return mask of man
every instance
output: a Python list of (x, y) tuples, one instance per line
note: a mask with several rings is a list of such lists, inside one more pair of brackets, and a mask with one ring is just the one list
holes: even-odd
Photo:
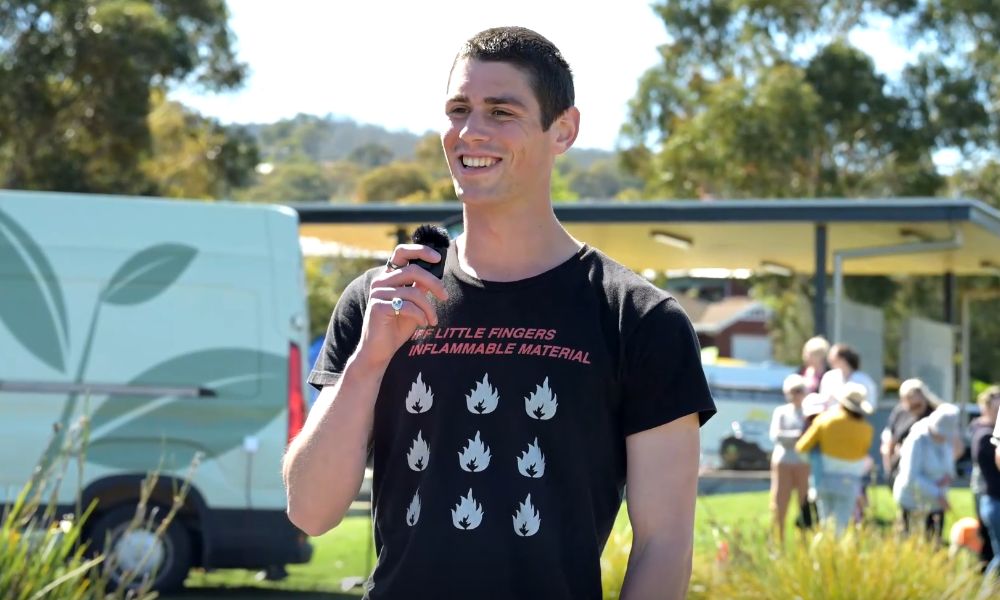
[(941, 402), (920, 379), (912, 378), (903, 381), (899, 388), (899, 402), (892, 410), (888, 418), (887, 423), (881, 434), (880, 452), (884, 469), (890, 490), (897, 473), (899, 458), (899, 453), (902, 443), (909, 433), (913, 425), (921, 419), (928, 417)]
[[(597, 599), (601, 594), (599, 559), (626, 487), (634, 540), (621, 598), (683, 598), (690, 574), (699, 448), (698, 426), (714, 413), (693, 328), (673, 298), (569, 235), (555, 218), (549, 194), (554, 159), (572, 146), (580, 127), (570, 70), (558, 50), (544, 37), (523, 28), (498, 28), (479, 33), (463, 45), (451, 68), (444, 110), (443, 146), (464, 215), (464, 230), (442, 258), (425, 246), (397, 245), (386, 268), (375, 269), (349, 285), (333, 314), (325, 348), (309, 380), (323, 389), (302, 433), (289, 448), (284, 464), (290, 518), (308, 534), (319, 535), (339, 523), (360, 487), (369, 446), (374, 454), (373, 503), (378, 564), (367, 586), (368, 598)], [(410, 262), (420, 258), (433, 263), (446, 257), (443, 281)]]
[(874, 380), (867, 374), (859, 370), (861, 362), (859, 354), (850, 345), (839, 343), (831, 347), (828, 356), (828, 362), (831, 368), (823, 376), (820, 383), (819, 393), (824, 397), (828, 408), (836, 406), (838, 390), (846, 383), (859, 383), (866, 388), (868, 402), (877, 408), (879, 397), (879, 389)]

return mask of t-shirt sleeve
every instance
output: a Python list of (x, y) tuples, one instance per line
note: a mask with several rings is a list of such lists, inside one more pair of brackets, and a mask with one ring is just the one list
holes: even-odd
[(331, 317), (322, 350), (319, 354), (308, 378), (308, 384), (321, 391), (324, 386), (336, 383), (343, 371), (348, 359), (353, 353), (360, 339), (370, 281), (370, 277), (366, 274), (357, 278), (348, 285), (338, 300)]
[(702, 367), (699, 343), (689, 319), (674, 298), (669, 298), (659, 303), (643, 316), (635, 328), (625, 339), (623, 370), (623, 416), (624, 434), (629, 435), (655, 427), (696, 412), (702, 425), (717, 411)]

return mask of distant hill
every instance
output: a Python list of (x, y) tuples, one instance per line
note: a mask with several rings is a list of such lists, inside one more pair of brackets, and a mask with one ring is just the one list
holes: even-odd
[[(331, 115), (323, 116), (300, 114), (295, 117), (268, 124), (243, 124), (257, 139), (262, 160), (268, 162), (284, 162), (298, 157), (320, 162), (329, 162), (347, 159), (356, 149), (368, 146), (380, 146), (391, 152), (392, 158), (405, 160), (413, 157), (417, 145), (422, 136), (408, 131), (391, 131), (377, 125), (361, 124), (349, 119)], [(584, 169), (596, 161), (614, 156), (612, 152), (596, 149), (572, 149), (567, 156), (579, 169)]]

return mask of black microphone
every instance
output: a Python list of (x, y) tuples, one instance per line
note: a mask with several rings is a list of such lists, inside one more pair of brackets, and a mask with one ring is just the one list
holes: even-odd
[(439, 262), (433, 263), (418, 259), (409, 261), (423, 268), (439, 278), (443, 278), (445, 261), (450, 243), (450, 239), (447, 230), (437, 225), (425, 224), (419, 226), (414, 232), (412, 236), (413, 243), (428, 246), (432, 248), (440, 254), (441, 258)]

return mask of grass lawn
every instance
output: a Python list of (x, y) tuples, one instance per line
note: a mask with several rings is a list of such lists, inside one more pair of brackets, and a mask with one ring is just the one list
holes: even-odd
[[(340, 584), (347, 577), (365, 578), (374, 562), (374, 556), (368, 556), (370, 545), (370, 525), (367, 517), (350, 517), (334, 530), (313, 540), (315, 552), (310, 564), (289, 566), (289, 578), (280, 582), (256, 581), (254, 573), (240, 570), (226, 570), (211, 572), (193, 572), (186, 581), (186, 589), (183, 593), (162, 597), (200, 600), (221, 597), (261, 600), (331, 600), (360, 597), (361, 591), (359, 587), (344, 591)], [(735, 532), (765, 532), (769, 526), (768, 492), (750, 492), (699, 497), (695, 529), (695, 561), (714, 557), (718, 535), (723, 538)], [(896, 514), (890, 493), (883, 485), (869, 491), (871, 511), (880, 520), (891, 522)], [(953, 510), (946, 517), (945, 532), (955, 519), (973, 514), (971, 493), (966, 489), (956, 489), (949, 494)], [(624, 505), (615, 527), (625, 527), (628, 521)], [(789, 521), (795, 517), (796, 508), (789, 509)], [(788, 531), (795, 531), (790, 522)]]

